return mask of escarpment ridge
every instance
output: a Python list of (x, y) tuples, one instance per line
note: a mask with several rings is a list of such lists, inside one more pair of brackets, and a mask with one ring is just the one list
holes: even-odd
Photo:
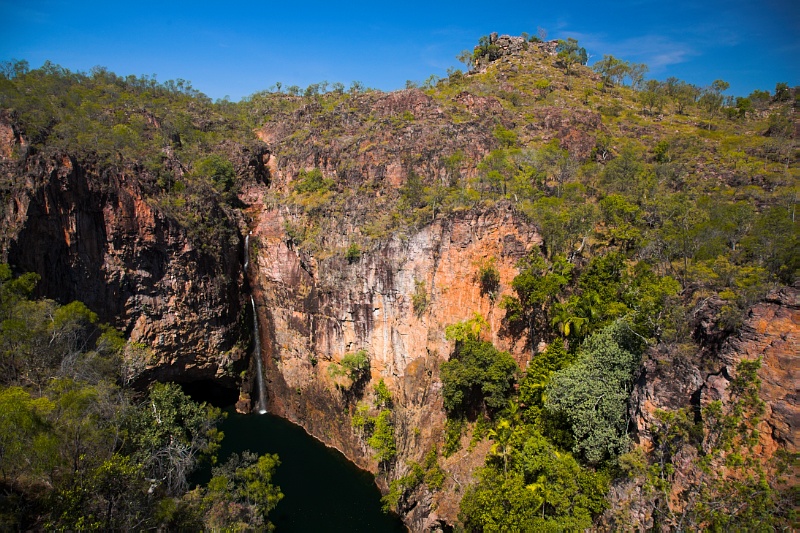
[[(288, 419), (376, 475), (387, 508), (400, 514), (411, 530), (490, 529), (513, 519), (532, 528), (655, 529), (789, 523), (789, 487), (796, 486), (798, 353), (797, 92), (788, 86), (742, 99), (725, 99), (723, 84), (701, 89), (677, 80), (644, 80), (641, 68), (620, 60), (588, 67), (577, 42), (490, 35), (467, 55), (469, 69), (390, 93), (328, 84), (257, 93), (239, 103), (213, 102), (196, 91), (98, 71), (88, 75), (59, 70), (23, 72), (3, 82), (0, 116), (0, 253), (15, 272), (41, 275), (35, 294), (65, 303), (78, 299), (149, 355), (135, 368), (138, 387), (156, 381), (208, 384), (237, 394), (239, 411), (264, 409)], [(266, 401), (257, 402), (256, 361), (263, 363)], [(49, 101), (30, 99), (43, 86), (54, 95)]]

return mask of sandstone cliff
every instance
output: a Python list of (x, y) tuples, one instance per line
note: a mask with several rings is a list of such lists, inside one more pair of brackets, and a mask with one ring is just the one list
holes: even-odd
[(147, 195), (140, 169), (101, 170), (65, 155), (56, 157), (31, 156), (20, 161), (3, 155), (1, 171), (9, 189), (4, 199), (3, 213), (2, 258), (19, 270), (39, 273), (38, 293), (65, 303), (80, 299), (104, 319), (124, 331), (132, 341), (148, 347), (151, 355), (143, 380), (172, 380), (182, 382), (204, 379), (220, 380), (225, 387), (237, 387), (235, 367), (244, 354), (240, 346), (239, 315), (243, 299), (241, 265), (242, 248), (237, 233), (234, 213), (210, 199), (209, 216), (221, 219), (233, 230), (229, 239), (218, 247), (205, 246), (175, 220), (164, 213)]
[[(760, 397), (765, 406), (759, 427), (759, 440), (753, 451), (761, 464), (773, 469), (771, 461), (779, 450), (794, 454), (798, 453), (797, 435), (800, 424), (800, 409), (797, 402), (800, 364), (800, 292), (797, 288), (785, 287), (771, 293), (765, 300), (753, 306), (739, 331), (723, 340), (720, 346), (707, 347), (695, 353), (665, 348), (651, 350), (642, 364), (639, 379), (630, 399), (630, 412), (638, 445), (649, 451), (653, 446), (652, 428), (658, 425), (656, 411), (690, 408), (697, 418), (701, 415), (701, 409), (713, 401), (721, 401), (724, 408), (731, 403), (730, 385), (741, 360), (761, 360), (758, 376), (761, 382)], [(630, 508), (635, 527), (649, 529), (654, 525), (653, 496), (636, 483), (620, 481), (612, 488), (611, 497), (612, 507), (605, 516), (614, 525), (612, 516), (623, 508)], [(669, 508), (679, 511), (686, 502), (680, 491), (699, 482), (699, 474), (692, 461), (698, 452), (687, 444), (675, 453), (675, 478)], [(786, 479), (789, 486), (797, 486), (798, 470), (790, 468)], [(701, 330), (709, 327), (699, 315), (695, 320)], [(701, 306), (697, 314), (706, 314), (708, 310)], [(710, 337), (705, 331), (697, 331), (698, 336)]]
[[(394, 238), (376, 245), (352, 262), (341, 256), (317, 259), (293, 248), (283, 231), (282, 212), (255, 205), (249, 210), (253, 220), (251, 274), (261, 321), (270, 410), (305, 427), (313, 435), (343, 451), (359, 465), (376, 473), (379, 465), (349, 420), (359, 399), (370, 395), (373, 385), (383, 378), (396, 399), (393, 413), (398, 452), (393, 478), (405, 473), (409, 461), (421, 462), (426, 453), (443, 441), (445, 419), (438, 375), (439, 362), (446, 361), (453, 347), (443, 334), (446, 326), (480, 313), (490, 322), (492, 339), (498, 347), (512, 351), (523, 366), (528, 356), (523, 342), (499, 335), (503, 313), (488, 295), (482, 295), (476, 276), (479, 264), (492, 257), (496, 258), (503, 289), (507, 290), (516, 272), (514, 264), (541, 240), (538, 235), (504, 204), (490, 210), (470, 212), (451, 217), (441, 217), (406, 239)], [(442, 492), (424, 500), (409, 521), (418, 530), (433, 508), (438, 508), (438, 516), (452, 523), (459, 509), (454, 484), (467, 485), (473, 468), (481, 464), (487, 447), (481, 446), (465, 456), (462, 452), (443, 463), (451, 476)], [(359, 350), (366, 350), (371, 362), (369, 378), (359, 394), (338, 389), (328, 373), (330, 365)], [(429, 302), (423, 312), (416, 313), (411, 299), (423, 286)], [(379, 479), (385, 488), (389, 480), (382, 474)], [(347, 238), (345, 227), (335, 238)]]

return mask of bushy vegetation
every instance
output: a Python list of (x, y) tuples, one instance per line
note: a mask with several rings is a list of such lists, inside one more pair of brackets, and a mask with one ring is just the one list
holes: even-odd
[[(658, 520), (654, 527), (740, 529), (786, 525), (791, 505), (752, 456), (760, 410), (755, 361), (741, 364), (731, 384), (732, 403), (713, 402), (701, 409), (659, 413), (651, 457), (629, 448), (627, 401), (643, 351), (656, 346), (699, 351), (690, 318), (706, 304), (716, 306), (709, 334), (723, 338), (739, 329), (749, 308), (775, 286), (796, 284), (800, 267), (800, 227), (796, 219), (799, 176), (793, 118), (799, 92), (784, 83), (746, 96), (729, 97), (724, 79), (701, 88), (676, 78), (646, 79), (647, 66), (606, 55), (587, 68), (587, 53), (574, 38), (558, 41), (553, 54), (540, 34), (512, 61), (498, 61), (504, 52), (487, 36), (461, 58), (470, 69), (480, 60), (485, 70), (408, 84), (414, 108), (385, 111), (383, 96), (359, 83), (272, 88), (236, 103), (213, 102), (182, 80), (159, 83), (148, 77), (121, 77), (102, 69), (76, 74), (49, 63), (33, 71), (23, 62), (5, 65), (0, 80), (0, 107), (30, 146), (16, 158), (70, 154), (98, 172), (133, 169), (156, 206), (189, 229), (197, 242), (218, 247), (234, 238), (222, 215), (235, 201), (241, 177), (225, 141), (251, 142), (253, 129), (272, 123), (283, 133), (271, 146), (284, 179), (270, 187), (264, 202), (284, 213), (287, 242), (321, 259), (336, 252), (352, 264), (387, 239), (403, 240), (426, 224), (467, 211), (506, 207), (535, 227), (544, 242), (517, 264), (519, 272), (504, 295), (493, 260), (477, 265), (476, 284), (505, 312), (503, 334), (523, 341), (529, 354), (525, 369), (480, 336), (487, 324), (480, 316), (447, 328), (454, 349), (441, 368), (443, 402), (448, 416), (443, 455), (452, 456), (467, 429), (493, 443), (484, 468), (464, 494), (460, 517), (467, 530), (586, 530), (607, 505), (604, 495), (612, 478), (623, 474), (640, 484)], [(2, 299), (0, 423), (20, 429), (3, 437), (3, 525), (9, 528), (157, 528), (179, 523), (207, 527), (266, 527), (266, 513), (280, 497), (269, 481), (276, 459), (244, 457), (217, 471), (211, 484), (187, 493), (186, 477), (200, 460), (212, 457), (220, 438), (213, 428), (220, 413), (191, 403), (173, 386), (155, 386), (141, 398), (124, 389), (147, 349), (131, 345), (82, 305), (29, 300), (35, 276), (12, 277), (2, 269)], [(353, 429), (386, 472), (397, 468), (396, 416), (387, 384), (378, 382), (371, 401), (350, 405)], [(391, 483), (385, 506), (397, 510), (418, 486), (441, 487), (436, 450), (421, 464), (407, 464)], [(333, 380), (345, 391), (368, 380), (369, 357), (360, 351), (330, 365)], [(697, 480), (679, 516), (668, 504), (678, 461), (687, 458)], [(415, 279), (410, 309), (421, 320), (431, 308), (433, 288)], [(358, 243), (338, 230), (345, 218), (359, 226)], [(171, 428), (169, 440), (153, 416)], [(254, 483), (260, 504), (246, 491)], [(401, 166), (389, 179), (388, 163)]]
[(492, 257), (481, 264), (478, 269), (477, 275), (477, 279), (480, 286), (481, 294), (489, 297), (493, 301), (495, 300), (500, 290), (500, 273), (496, 265), (496, 258)]
[(363, 381), (369, 377), (370, 361), (368, 352), (362, 349), (354, 353), (345, 354), (340, 363), (332, 363), (329, 367), (329, 373), (336, 383), (336, 386), (345, 390), (353, 390), (363, 384)]
[(456, 348), (450, 360), (441, 365), (444, 405), (450, 417), (476, 417), (478, 413), (493, 413), (504, 407), (514, 384), (517, 366), (513, 358), (506, 352), (498, 352), (491, 343), (480, 340), (479, 336), (470, 332), (462, 336), (450, 328), (448, 337), (456, 339)]
[(397, 448), (394, 430), (394, 424), (393, 401), (391, 393), (382, 378), (375, 386), (373, 392), (373, 400), (371, 404), (363, 401), (357, 404), (351, 416), (351, 425), (361, 439), (374, 450), (374, 457), (378, 462), (380, 467), (385, 471), (390, 468), (397, 454)]
[(143, 367), (135, 359), (146, 357), (146, 349), (129, 343), (113, 328), (99, 323), (97, 316), (78, 301), (62, 306), (53, 301), (30, 299), (38, 277), (28, 273), (15, 278), (7, 265), (0, 265), (0, 360), (4, 371), (0, 380), (0, 519), (3, 529), (92, 530), (136, 530), (150, 528), (189, 528), (268, 527), (267, 514), (282, 496), (271, 480), (277, 458), (248, 456), (241, 464), (227, 466), (224, 485), (219, 474), (207, 485), (189, 491), (191, 475), (201, 463), (214, 462), (223, 435), (215, 428), (222, 417), (221, 410), (191, 401), (177, 385), (156, 383), (140, 394), (126, 387)]

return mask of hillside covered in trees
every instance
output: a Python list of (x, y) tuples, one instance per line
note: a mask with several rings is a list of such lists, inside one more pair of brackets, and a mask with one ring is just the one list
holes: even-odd
[[(399, 513), (412, 530), (525, 531), (730, 529), (771, 531), (797, 528), (797, 380), (799, 239), (798, 90), (785, 83), (745, 96), (727, 96), (724, 79), (700, 88), (675, 78), (647, 79), (647, 66), (606, 55), (590, 67), (579, 42), (490, 35), (459, 57), (467, 66), (389, 94), (352, 84), (320, 82), (305, 88), (276, 86), (237, 102), (211, 100), (185, 82), (117, 75), (101, 68), (78, 74), (49, 63), (33, 70), (24, 62), (5, 63), (0, 78), (0, 207), (3, 268), (0, 272), (0, 405), (0, 523), (11, 529), (262, 528), (281, 495), (270, 479), (279, 458), (246, 455), (216, 468), (208, 486), (190, 487), (190, 472), (219, 448), (218, 410), (192, 401), (175, 383), (209, 382), (239, 392), (238, 409), (252, 408), (254, 357), (263, 359), (272, 409), (375, 473), (387, 510)], [(261, 353), (251, 354), (249, 293), (261, 325)]]

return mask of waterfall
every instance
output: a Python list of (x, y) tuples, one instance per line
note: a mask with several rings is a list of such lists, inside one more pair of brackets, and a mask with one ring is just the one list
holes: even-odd
[(251, 295), (251, 303), (253, 314), (254, 355), (256, 364), (256, 372), (258, 384), (258, 393), (259, 413), (263, 414), (267, 413), (266, 404), (266, 393), (262, 365), (260, 341), (260, 336), (258, 322), (258, 316), (253, 297)]
[(244, 255), (245, 259), (244, 263), (244, 267), (245, 275), (249, 265), (249, 239), (250, 235), (249, 232), (245, 239), (245, 246)]

